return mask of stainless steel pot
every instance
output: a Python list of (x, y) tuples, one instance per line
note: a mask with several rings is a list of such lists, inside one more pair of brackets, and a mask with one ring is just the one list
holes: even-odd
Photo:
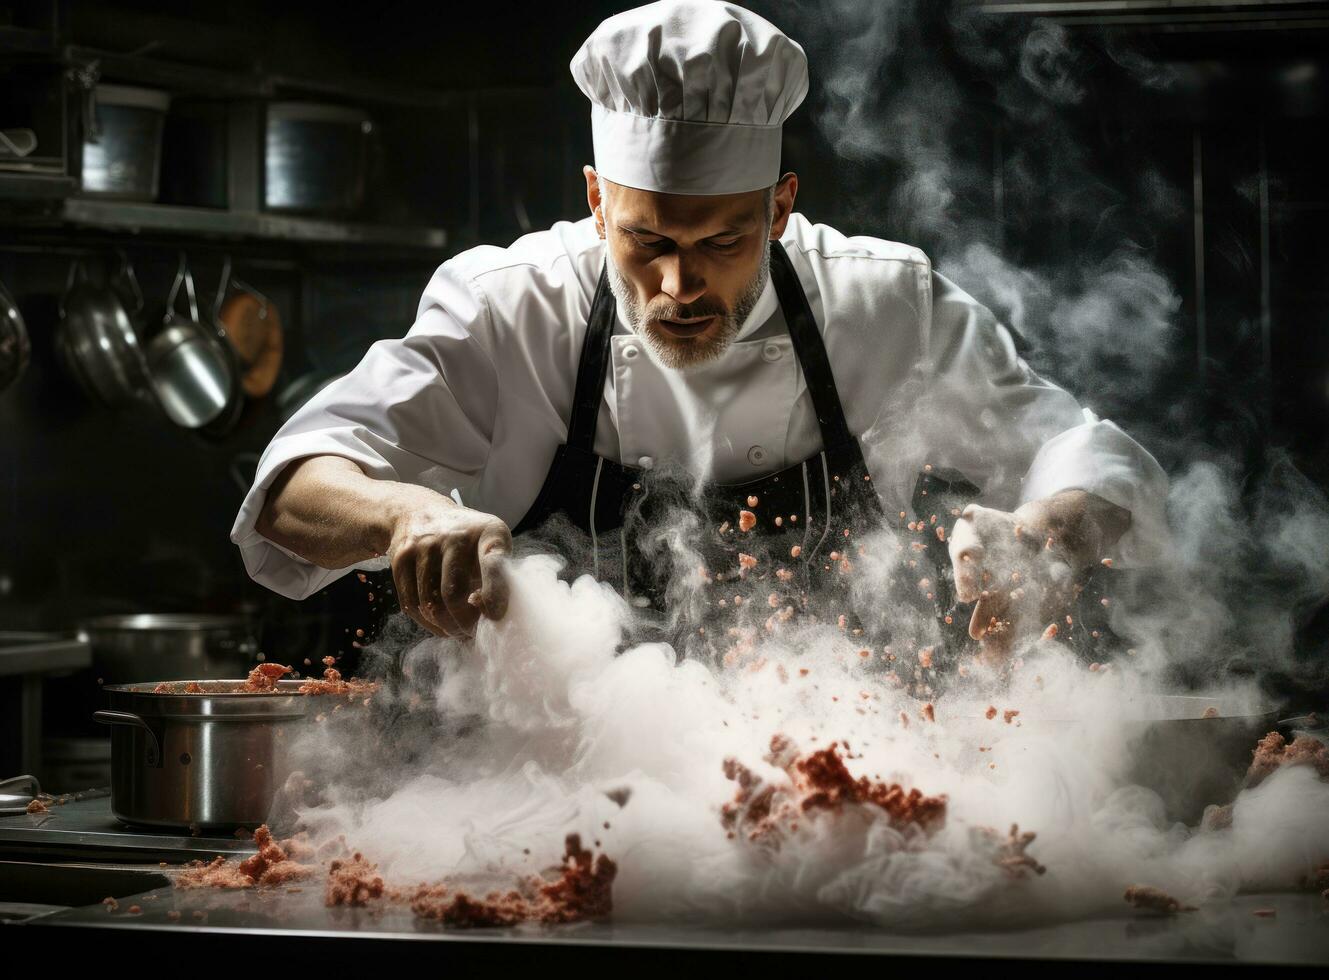
[(154, 201), (158, 192), (163, 127), (171, 97), (168, 92), (118, 85), (98, 85), (95, 90), (95, 110), (90, 131), (84, 133), (82, 173), (82, 186), (84, 195), (121, 200)]
[(325, 699), (297, 694), (300, 680), (281, 681), (273, 694), (240, 693), (243, 681), (207, 681), (210, 692), (220, 687), (222, 693), (190, 694), (153, 694), (155, 682), (106, 687), (110, 708), (94, 713), (94, 720), (112, 726), (111, 810), (120, 821), (138, 825), (206, 828), (255, 827), (267, 821), (277, 792), (289, 774), (289, 747), (309, 716), (327, 708)]
[(258, 648), (257, 635), (250, 621), (239, 615), (193, 614), (134, 614), (93, 618), (80, 624), (80, 637), (91, 644), (94, 670), (106, 683), (119, 684), (142, 682), (147, 680), (222, 679), (243, 676), (252, 668)]
[(348, 216), (360, 211), (365, 199), (368, 164), (368, 141), (374, 127), (368, 113), (352, 107), (300, 102), (275, 102), (267, 106), (264, 205), (268, 210), (321, 215)]

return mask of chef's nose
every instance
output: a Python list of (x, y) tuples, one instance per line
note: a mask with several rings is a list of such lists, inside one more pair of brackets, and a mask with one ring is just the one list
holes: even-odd
[(677, 253), (664, 257), (664, 270), (660, 289), (678, 304), (691, 304), (706, 293), (706, 282), (697, 265), (690, 262)]

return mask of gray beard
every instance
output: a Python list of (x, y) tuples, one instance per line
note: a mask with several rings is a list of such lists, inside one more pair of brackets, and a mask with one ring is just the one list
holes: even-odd
[(681, 340), (667, 336), (659, 325), (658, 319), (684, 315), (677, 312), (679, 308), (650, 311), (638, 302), (631, 286), (615, 265), (611, 255), (606, 248), (606, 264), (611, 290), (623, 311), (629, 327), (644, 341), (656, 359), (667, 368), (684, 371), (699, 367), (720, 357), (732, 343), (765, 289), (769, 274), (770, 244), (768, 240), (757, 273), (740, 294), (731, 310), (719, 314), (720, 324), (713, 334), (704, 338)]

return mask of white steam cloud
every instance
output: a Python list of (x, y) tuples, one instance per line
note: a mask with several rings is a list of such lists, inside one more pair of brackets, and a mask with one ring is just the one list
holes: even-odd
[[(1329, 856), (1329, 787), (1310, 767), (1286, 767), (1236, 798), (1229, 826), (1206, 829), (1176, 821), (1161, 793), (1139, 784), (1143, 719), (1211, 704), (1232, 715), (1256, 711), (1250, 691), (1221, 691), (1191, 707), (1157, 698), (1147, 678), (1127, 665), (1092, 673), (1056, 643), (1036, 643), (1005, 676), (974, 667), (932, 704), (933, 722), (899, 674), (927, 683), (935, 671), (875, 651), (863, 658), (860, 641), (831, 622), (765, 630), (735, 666), (717, 671), (654, 643), (617, 651), (633, 611), (610, 589), (587, 578), (560, 582), (556, 559), (535, 555), (512, 564), (513, 605), (504, 622), (483, 624), (473, 644), (423, 639), (404, 658), (406, 671), (379, 693), (373, 712), (342, 711), (316, 727), (303, 747), (304, 763), (327, 797), (301, 811), (302, 824), (321, 838), (342, 834), (401, 885), (441, 879), (500, 886), (556, 861), (564, 834), (578, 832), (619, 862), (614, 915), (622, 921), (861, 922), (891, 928), (928, 929), (1027, 924), (1118, 909), (1125, 887), (1146, 882), (1193, 904), (1227, 896), (1242, 888), (1294, 887), (1310, 872), (1313, 855)], [(773, 843), (728, 833), (720, 815), (739, 787), (724, 775), (725, 759), (736, 759), (777, 788), (789, 777), (764, 760), (777, 733), (807, 751), (841, 742), (850, 772), (949, 797), (945, 825), (932, 835), (892, 824), (882, 809), (866, 803), (835, 813), (808, 812)], [(1010, 823), (1038, 834), (1026, 851), (1047, 873), (1002, 865)], [(411, 753), (379, 753), (374, 775), (347, 761), (348, 744), (400, 744), (410, 729)]]

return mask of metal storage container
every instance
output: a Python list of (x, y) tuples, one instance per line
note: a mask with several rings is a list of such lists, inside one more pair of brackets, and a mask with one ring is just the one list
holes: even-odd
[(89, 196), (132, 201), (154, 201), (158, 195), (162, 135), (166, 112), (170, 103), (170, 94), (156, 90), (116, 85), (97, 85), (95, 92), (96, 105), (91, 129), (84, 133), (83, 154), (83, 193)]
[(314, 215), (348, 216), (357, 212), (364, 203), (368, 161), (367, 146), (372, 123), (366, 112), (355, 108), (312, 103), (280, 102), (268, 105), (266, 127), (264, 204), (267, 209)]

